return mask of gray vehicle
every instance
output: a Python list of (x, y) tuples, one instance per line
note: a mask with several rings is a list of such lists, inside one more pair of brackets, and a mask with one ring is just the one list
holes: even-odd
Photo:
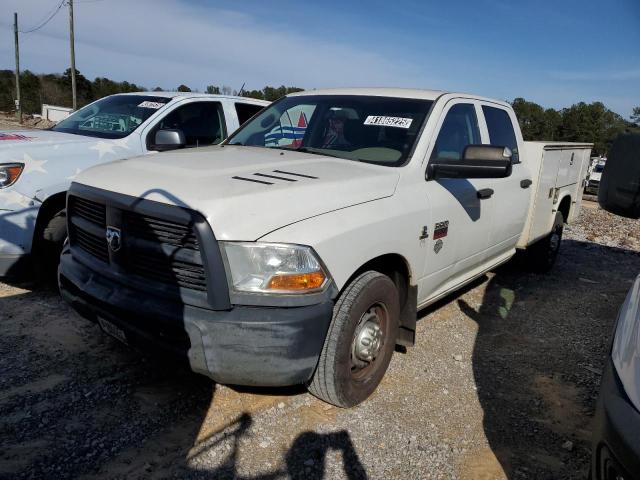
[[(595, 416), (591, 474), (592, 480), (627, 480), (640, 479), (640, 276), (638, 276), (620, 310), (610, 352), (607, 359)], [(632, 218), (640, 218), (640, 134), (627, 134), (619, 137), (614, 144), (602, 176), (599, 194), (599, 203), (605, 209), (619, 215)]]

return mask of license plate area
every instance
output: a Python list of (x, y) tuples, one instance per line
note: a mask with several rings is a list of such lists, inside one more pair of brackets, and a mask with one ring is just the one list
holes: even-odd
[(98, 321), (103, 331), (128, 346), (128, 342), (124, 331), (117, 326), (111, 322), (101, 317), (98, 317)]

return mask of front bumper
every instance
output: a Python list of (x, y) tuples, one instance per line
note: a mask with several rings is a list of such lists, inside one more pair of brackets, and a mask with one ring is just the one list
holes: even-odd
[(30, 255), (38, 212), (40, 204), (15, 210), (0, 208), (0, 277), (13, 277), (20, 276), (26, 272), (30, 267)]
[(594, 425), (594, 437), (591, 470), (593, 480), (616, 480), (620, 478), (626, 480), (640, 480), (640, 414), (630, 402), (619, 379), (612, 361), (609, 356), (602, 381), (599, 399), (597, 404)]
[(284, 386), (304, 383), (311, 378), (320, 355), (332, 316), (333, 302), (329, 297), (317, 305), (297, 307), (250, 307), (236, 306), (224, 311), (196, 307), (146, 294), (98, 274), (74, 259), (66, 247), (61, 258), (59, 279), (62, 296), (85, 318), (95, 321), (101, 316), (124, 331), (129, 344), (144, 350), (159, 350), (172, 353), (186, 360), (193, 371), (206, 375), (221, 383), (255, 386)]

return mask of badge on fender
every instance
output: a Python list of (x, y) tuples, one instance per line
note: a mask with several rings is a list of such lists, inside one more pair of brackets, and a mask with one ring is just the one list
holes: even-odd
[(444, 221), (436, 223), (434, 229), (433, 235), (433, 239), (436, 240), (447, 236), (448, 232), (448, 229), (449, 221), (447, 220)]

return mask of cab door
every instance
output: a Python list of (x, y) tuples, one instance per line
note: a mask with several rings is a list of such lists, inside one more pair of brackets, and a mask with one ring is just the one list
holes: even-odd
[(489, 144), (493, 146), (508, 147), (512, 152), (512, 172), (509, 177), (492, 179), (494, 217), (489, 238), (487, 257), (489, 261), (513, 251), (522, 233), (527, 216), (531, 194), (531, 183), (532, 177), (525, 159), (521, 157), (523, 141), (516, 134), (516, 119), (513, 111), (501, 105), (487, 102), (481, 102), (481, 111), (487, 130)]
[[(428, 205), (431, 213), (431, 223), (428, 227), (425, 270), (420, 286), (419, 303), (423, 304), (463, 282), (469, 271), (482, 265), (486, 255), (492, 224), (492, 197), (488, 192), (493, 185), (494, 179), (431, 179), (424, 182), (425, 201)], [(429, 161), (438, 158), (461, 159), (466, 146), (483, 143), (482, 133), (478, 112), (478, 102), (470, 99), (453, 99), (445, 106), (438, 126), (436, 140), (429, 150)]]

